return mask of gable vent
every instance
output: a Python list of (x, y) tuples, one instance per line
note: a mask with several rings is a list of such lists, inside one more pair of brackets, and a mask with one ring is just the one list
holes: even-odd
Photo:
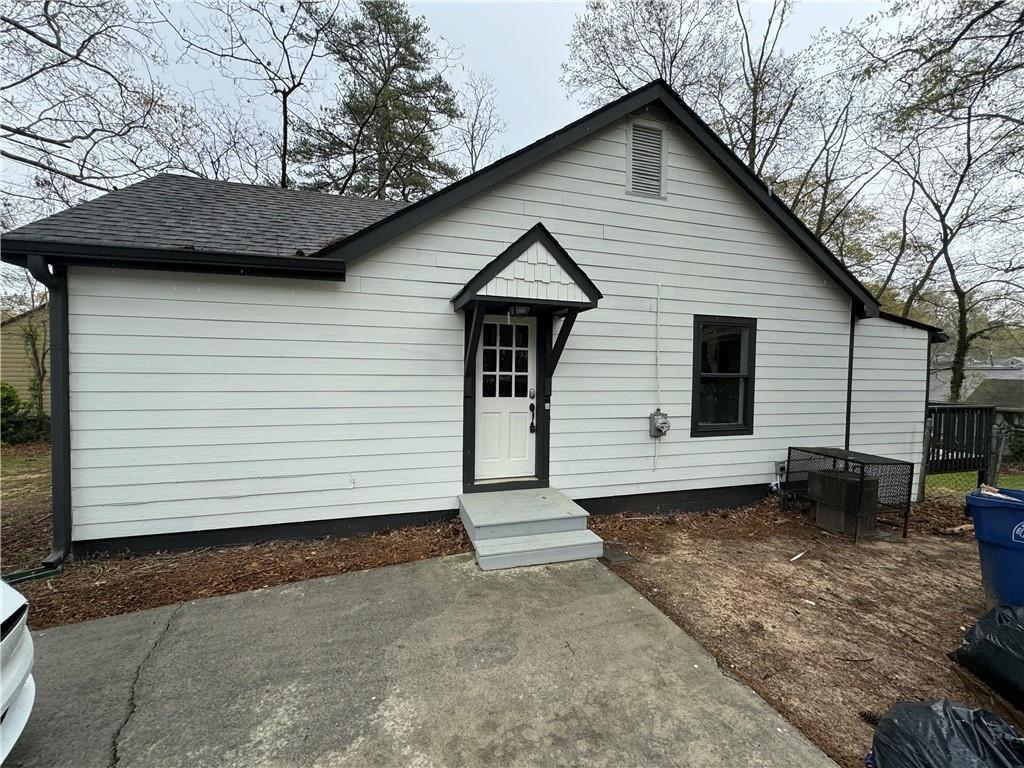
[(631, 191), (639, 194), (662, 195), (663, 149), (663, 132), (659, 128), (633, 123), (631, 131)]

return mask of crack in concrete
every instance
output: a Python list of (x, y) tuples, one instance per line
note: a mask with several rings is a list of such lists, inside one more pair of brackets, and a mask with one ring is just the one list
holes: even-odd
[(116, 768), (120, 763), (119, 744), (122, 734), (137, 710), (136, 697), (136, 690), (144, 668), (169, 630), (173, 620), (185, 603), (178, 603), (169, 614), (166, 621), (147, 652), (137, 667), (129, 692), (128, 707), (125, 717), (119, 725), (112, 739), (110, 751), (110, 768)]

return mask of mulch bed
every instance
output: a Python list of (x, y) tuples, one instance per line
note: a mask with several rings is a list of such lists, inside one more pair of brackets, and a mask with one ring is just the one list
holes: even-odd
[(213, 596), (251, 590), (296, 581), (465, 552), (469, 551), (469, 542), (459, 521), (408, 527), (361, 536), (294, 541), (279, 541), (243, 546), (146, 555), (97, 557), (68, 564), (61, 575), (50, 579), (21, 582), (17, 588), (30, 599), (29, 622), (34, 630)]

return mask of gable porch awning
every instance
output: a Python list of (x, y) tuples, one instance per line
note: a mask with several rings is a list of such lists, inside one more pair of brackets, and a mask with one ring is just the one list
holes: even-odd
[(473, 365), (484, 314), (509, 312), (560, 316), (564, 318), (550, 353), (548, 376), (552, 373), (567, 342), (578, 312), (596, 308), (603, 294), (542, 223), (538, 222), (469, 280), (452, 300), (454, 311), (465, 311), (467, 319), (467, 337), (465, 361), (467, 376)]

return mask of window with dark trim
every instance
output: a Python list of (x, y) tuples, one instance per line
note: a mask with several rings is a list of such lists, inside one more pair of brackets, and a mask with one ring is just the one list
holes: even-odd
[(753, 434), (754, 380), (756, 332), (756, 319), (699, 315), (694, 317), (693, 389), (691, 419), (691, 436), (736, 435)]

